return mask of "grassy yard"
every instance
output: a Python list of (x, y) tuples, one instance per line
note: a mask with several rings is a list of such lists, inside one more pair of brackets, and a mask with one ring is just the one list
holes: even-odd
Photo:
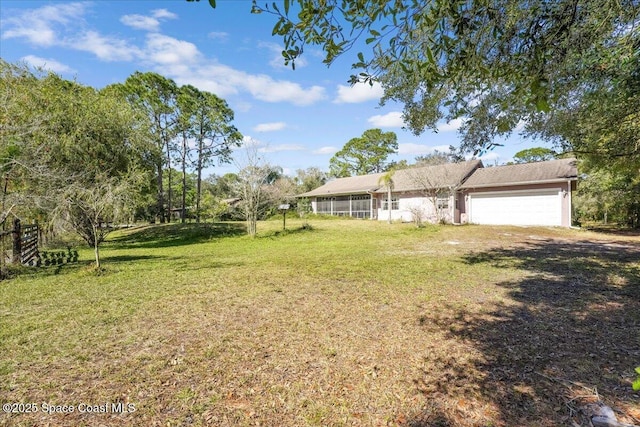
[[(39, 269), (0, 283), (0, 402), (34, 403), (38, 412), (26, 414), (0, 413), (0, 426), (340, 426), (344, 425), (467, 426), (587, 426), (588, 404), (599, 399), (614, 408), (619, 420), (640, 425), (640, 396), (632, 392), (633, 369), (640, 364), (640, 237), (545, 228), (447, 226), (416, 229), (409, 225), (359, 221), (311, 221), (312, 230), (300, 229), (301, 223), (291, 219), (284, 234), (278, 221), (259, 224), (259, 238), (246, 238), (242, 224), (219, 224), (202, 227), (174, 225), (144, 227), (113, 234), (102, 250), (105, 271), (97, 274), (88, 267), (93, 252), (81, 250), (81, 264)], [(72, 405), (75, 412), (47, 414), (42, 411), (71, 409), (44, 405)], [(118, 402), (135, 412), (115, 413)]]

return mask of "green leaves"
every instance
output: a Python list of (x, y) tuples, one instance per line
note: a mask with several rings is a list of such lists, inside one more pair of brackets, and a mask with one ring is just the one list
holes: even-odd
[(344, 147), (331, 158), (330, 163), (330, 174), (336, 177), (341, 177), (355, 175), (361, 175), (380, 172), (386, 170), (387, 166), (386, 162), (389, 155), (397, 152), (398, 148), (397, 137), (395, 133), (391, 132), (383, 132), (379, 129), (369, 129), (363, 133), (362, 137), (353, 138), (346, 143)]
[(632, 385), (632, 387), (634, 391), (640, 391), (640, 367), (636, 367), (635, 370), (637, 377), (634, 381)]
[[(450, 118), (464, 114), (473, 125), (463, 128), (474, 130), (465, 136), (466, 147), (471, 150), (488, 148), (497, 136), (513, 131), (521, 117), (532, 121), (580, 100), (586, 90), (599, 83), (618, 84), (620, 76), (611, 76), (610, 70), (624, 68), (624, 64), (633, 63), (637, 54), (638, 36), (621, 29), (632, 28), (640, 13), (640, 5), (634, 0), (586, 0), (576, 9), (574, 0), (549, 2), (545, 0), (403, 1), (384, 2), (371, 0), (352, 1), (328, 0), (320, 2), (309, 0), (284, 0), (284, 12), (275, 4), (258, 7), (254, 1), (254, 12), (267, 11), (276, 17), (273, 34), (283, 38), (285, 48), (284, 62), (294, 64), (308, 42), (320, 46), (326, 54), (324, 62), (328, 64), (358, 44), (370, 46), (370, 52), (357, 52), (353, 67), (366, 75), (368, 80), (380, 82), (385, 89), (384, 101), (393, 100), (404, 104), (404, 114), (412, 131), (417, 134), (434, 127), (442, 111), (450, 111)], [(468, 102), (481, 97), (482, 105)], [(361, 80), (355, 72), (349, 82)], [(623, 131), (612, 127), (613, 134), (620, 135)], [(629, 65), (626, 76), (634, 74)], [(554, 137), (565, 138), (557, 133)]]

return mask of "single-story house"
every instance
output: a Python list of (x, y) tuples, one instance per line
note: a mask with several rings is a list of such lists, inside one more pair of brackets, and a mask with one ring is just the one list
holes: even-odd
[(501, 166), (485, 168), (480, 160), (404, 169), (388, 174), (382, 173), (335, 179), (314, 190), (298, 195), (310, 199), (313, 213), (371, 219), (388, 220), (390, 215), (392, 220), (413, 221), (418, 217), (423, 221), (460, 223), (571, 226), (571, 193), (576, 189), (577, 171), (575, 159), (561, 159), (544, 162)]

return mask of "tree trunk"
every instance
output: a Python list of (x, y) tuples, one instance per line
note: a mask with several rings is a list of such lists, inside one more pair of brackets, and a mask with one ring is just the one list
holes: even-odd
[(185, 224), (186, 220), (186, 168), (187, 146), (187, 138), (185, 134), (183, 134), (182, 169), (182, 202), (181, 219), (181, 223)]
[(172, 217), (171, 219), (172, 211), (172, 178), (171, 159), (169, 142), (167, 139), (166, 144), (167, 155), (168, 177), (168, 185), (167, 212), (168, 210), (167, 222), (171, 223)]
[(101, 264), (100, 264), (99, 243), (97, 228), (98, 227), (93, 226), (94, 239), (93, 237), (94, 243), (94, 247), (95, 261), (96, 269), (100, 269)]
[(196, 194), (196, 223), (200, 223), (200, 212), (201, 190), (201, 181), (203, 162), (204, 139), (203, 130), (201, 126), (200, 132), (200, 136), (198, 142), (197, 164), (196, 167), (197, 171)]
[(196, 196), (196, 223), (200, 223), (200, 213), (201, 191), (201, 185), (202, 167), (202, 163), (201, 154), (202, 150), (200, 149), (198, 153), (197, 168)]
[(164, 223), (165, 221), (164, 201), (163, 180), (163, 161), (160, 161), (157, 165), (158, 170), (157, 181), (158, 188), (157, 201), (157, 215), (159, 215), (160, 223)]
[(12, 262), (14, 264), (20, 264), (21, 260), (21, 254), (22, 250), (21, 243), (21, 228), (20, 219), (16, 218), (13, 225), (12, 238), (13, 243)]

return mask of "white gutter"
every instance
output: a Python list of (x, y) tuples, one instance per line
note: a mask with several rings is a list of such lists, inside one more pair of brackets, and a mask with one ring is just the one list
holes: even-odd
[[(458, 190), (463, 190), (479, 188), (498, 187), (512, 186), (523, 185), (542, 184), (557, 183), (562, 183), (566, 182), (566, 178), (555, 178), (557, 179), (545, 180), (525, 181), (519, 182), (497, 183), (488, 184), (468, 185), (462, 185)], [(578, 177), (567, 180), (568, 182), (577, 181)]]

